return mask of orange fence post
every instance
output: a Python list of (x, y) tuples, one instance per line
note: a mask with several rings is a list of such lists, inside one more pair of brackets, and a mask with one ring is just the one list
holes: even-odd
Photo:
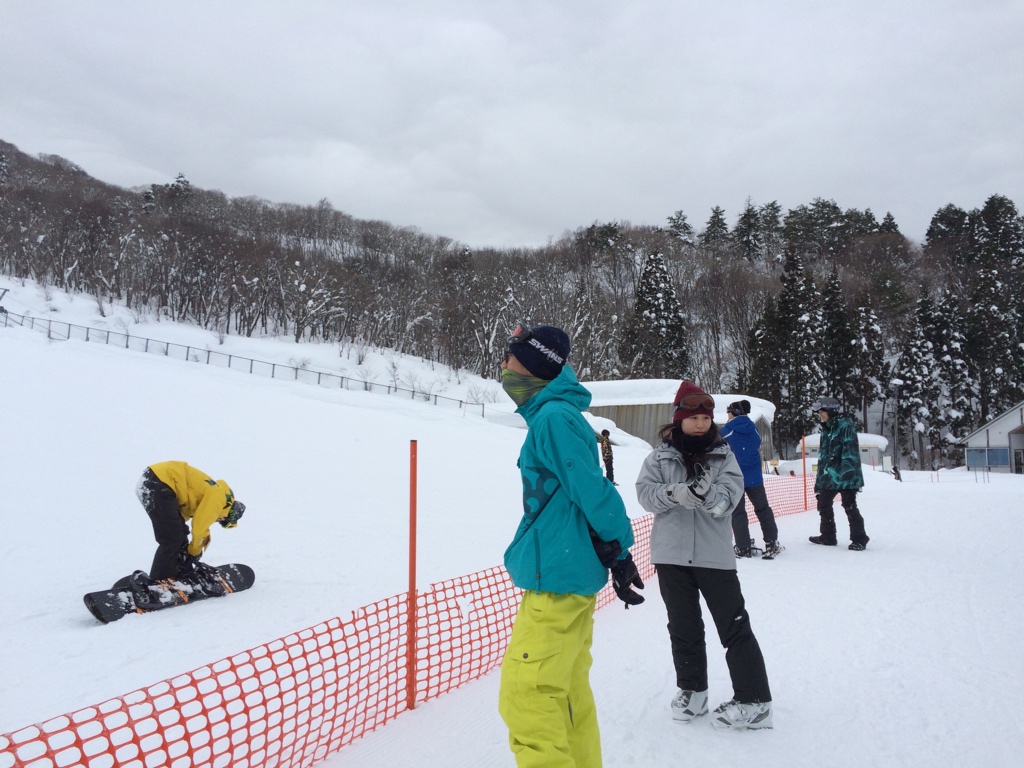
[(804, 506), (804, 510), (809, 509), (808, 503), (807, 484), (807, 464), (806, 441), (806, 436), (801, 436), (801, 453), (803, 484)]
[(417, 531), (417, 440), (410, 440), (410, 507), (409, 530), (409, 578), (408, 601), (407, 693), (407, 707), (411, 710), (415, 708), (416, 690), (416, 557)]

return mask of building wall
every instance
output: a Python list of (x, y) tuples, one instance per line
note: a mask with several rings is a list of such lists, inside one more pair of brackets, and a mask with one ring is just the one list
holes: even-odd
[(1001, 415), (967, 438), (965, 442), (965, 453), (966, 463), (969, 469), (986, 469), (997, 472), (1013, 472), (1024, 474), (1024, 402)]
[[(653, 446), (659, 442), (658, 435), (660, 428), (671, 421), (674, 410), (672, 404), (647, 404), (645, 405), (622, 405), (590, 407), (589, 411), (592, 415), (613, 421), (619, 429), (647, 441)], [(773, 440), (770, 425), (763, 419), (758, 419), (755, 424), (761, 437), (761, 453), (764, 460), (774, 458)]]

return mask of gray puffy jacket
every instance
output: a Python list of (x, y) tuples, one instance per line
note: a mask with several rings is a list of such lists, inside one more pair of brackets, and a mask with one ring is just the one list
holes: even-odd
[[(681, 452), (663, 442), (645, 459), (636, 483), (637, 497), (642, 507), (654, 515), (650, 544), (651, 563), (735, 570), (736, 564), (732, 543), (731, 513), (743, 496), (744, 489), (742, 472), (728, 444), (720, 444), (709, 451), (707, 461), (712, 478), (712, 485), (701, 508), (684, 507), (669, 497), (668, 490), (672, 484), (689, 482)], [(725, 511), (721, 517), (715, 518), (709, 512), (714, 509)]]

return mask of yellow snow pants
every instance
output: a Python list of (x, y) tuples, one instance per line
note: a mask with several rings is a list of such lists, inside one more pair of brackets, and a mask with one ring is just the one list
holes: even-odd
[(597, 596), (561, 595), (545, 592), (525, 592), (514, 623), (509, 645), (502, 661), (499, 700), (499, 711), (509, 730), (509, 742), (519, 768), (600, 768), (602, 764), (600, 737), (595, 703), (589, 681), (589, 673), (592, 663), (593, 617)]

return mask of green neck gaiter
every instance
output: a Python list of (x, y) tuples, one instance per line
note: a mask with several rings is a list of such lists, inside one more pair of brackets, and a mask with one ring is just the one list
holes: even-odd
[(551, 381), (528, 375), (521, 374), (505, 369), (502, 373), (501, 385), (504, 390), (517, 406), (521, 406), (550, 383)]

